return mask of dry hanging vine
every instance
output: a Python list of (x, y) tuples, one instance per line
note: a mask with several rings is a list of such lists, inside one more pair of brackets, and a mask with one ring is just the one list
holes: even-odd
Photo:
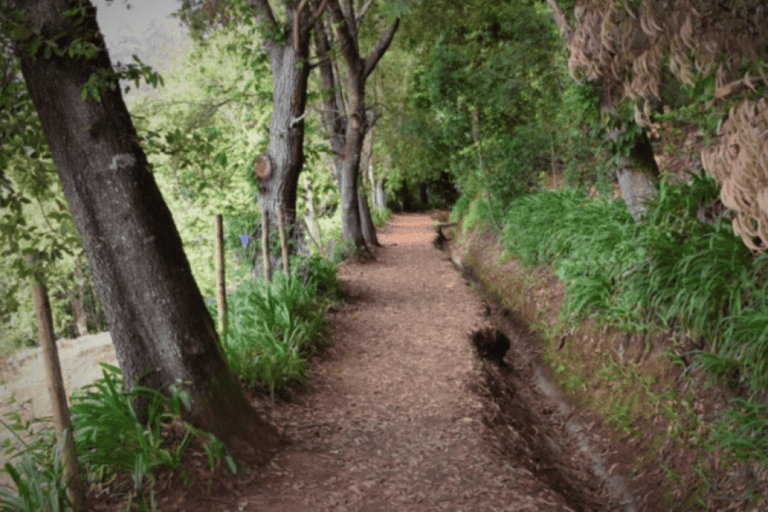
[[(575, 24), (572, 31), (558, 20), (557, 6), (550, 1), (570, 52), (569, 70), (575, 79), (601, 80), (604, 102), (610, 104), (625, 97), (635, 100), (635, 116), (637, 123), (656, 131), (659, 127), (651, 121), (651, 98), (659, 100), (665, 66), (681, 81), (690, 86), (704, 77), (713, 76), (715, 102), (727, 97), (739, 97), (768, 85), (768, 8), (763, 0), (674, 0), (670, 1), (652, 0), (635, 1), (595, 0), (579, 2), (574, 11)], [(768, 163), (768, 112), (765, 99), (756, 101), (746, 100), (731, 110), (727, 121), (721, 124), (715, 144), (701, 153), (706, 170), (720, 183), (723, 203), (739, 212), (733, 222), (734, 229), (754, 252), (763, 252), (768, 246)]]

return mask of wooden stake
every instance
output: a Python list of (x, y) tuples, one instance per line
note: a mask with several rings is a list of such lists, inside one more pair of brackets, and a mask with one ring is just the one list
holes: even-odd
[(289, 272), (289, 258), (288, 251), (286, 234), (284, 225), (282, 208), (279, 204), (277, 207), (278, 222), (278, 226), (281, 245), (281, 249), (283, 264), (283, 271), (287, 276)]
[[(76, 451), (74, 443), (67, 401), (55, 339), (49, 300), (46, 286), (41, 276), (36, 271), (32, 280), (32, 292), (39, 332), (38, 339), (42, 350), (47, 376), (48, 387), (52, 406), (52, 411), (58, 443), (62, 446), (62, 461), (68, 497), (75, 511), (81, 510), (84, 500), (84, 491), (79, 471)], [(35, 256), (29, 255), (26, 259), (30, 264), (35, 264)]]
[(226, 280), (225, 257), (223, 234), (223, 230), (222, 215), (215, 215), (215, 231), (217, 262), (217, 272), (218, 312), (218, 320), (220, 336), (223, 338), (226, 334), (228, 327), (227, 307), (226, 298)]
[(265, 282), (270, 282), (270, 277), (271, 273), (269, 255), (269, 214), (267, 209), (263, 207), (261, 221), (262, 233), (262, 255), (263, 273)]

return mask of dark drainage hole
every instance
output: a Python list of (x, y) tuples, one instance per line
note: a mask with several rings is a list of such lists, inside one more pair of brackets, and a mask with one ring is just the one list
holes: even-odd
[(502, 366), (506, 366), (503, 360), (504, 356), (510, 347), (510, 341), (504, 333), (497, 329), (488, 327), (475, 331), (470, 336), (470, 341), (475, 348), (479, 357), (490, 360)]

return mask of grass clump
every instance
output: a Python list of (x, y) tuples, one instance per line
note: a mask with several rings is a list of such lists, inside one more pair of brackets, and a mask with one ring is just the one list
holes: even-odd
[[(155, 476), (161, 468), (175, 473), (192, 440), (199, 436), (208, 455), (208, 468), (213, 470), (223, 458), (232, 472), (236, 471), (235, 461), (216, 437), (181, 421), (182, 407), (190, 408), (189, 395), (179, 386), (172, 386), (169, 397), (153, 389), (137, 385), (127, 392), (119, 368), (102, 362), (103, 377), (72, 395), (70, 409), (73, 432), (80, 467), (92, 488), (109, 487), (112, 494), (127, 496), (127, 511), (136, 505), (139, 510), (157, 510), (155, 495)], [(61, 461), (61, 448), (56, 442), (50, 419), (23, 421), (17, 412), (8, 413), (2, 424), (13, 433), (16, 441), (6, 440), (4, 447), (6, 454), (12, 454), (11, 462), (6, 463), (2, 471), (9, 473), (17, 489), (0, 488), (0, 512), (21, 511), (62, 511), (72, 509), (67, 500)], [(145, 421), (140, 421), (133, 404), (139, 398), (147, 405)], [(176, 426), (180, 434), (169, 435)]]
[[(712, 352), (699, 352), (695, 364), (707, 368), (712, 374), (726, 378), (729, 384), (756, 392), (768, 389), (768, 283), (765, 270), (768, 256), (754, 258), (727, 222), (721, 220), (712, 225), (697, 221), (698, 208), (718, 195), (717, 184), (702, 173), (691, 177), (687, 184), (675, 185), (662, 178), (658, 197), (651, 201), (641, 223), (636, 224), (628, 213), (624, 203), (603, 198), (590, 199), (584, 191), (574, 188), (537, 192), (515, 199), (507, 211), (502, 239), (505, 249), (529, 265), (550, 265), (568, 291), (562, 308), (565, 322), (589, 317), (629, 332), (644, 332), (658, 328), (707, 338)], [(745, 454), (757, 454), (760, 446), (755, 431), (762, 434), (764, 410), (738, 404), (727, 420), (732, 427), (728, 433), (741, 441), (719, 436), (722, 445)], [(625, 420), (623, 411), (614, 411)]]
[[(325, 312), (327, 304), (340, 298), (340, 289), (337, 282), (335, 264), (317, 255), (299, 260), (295, 260), (290, 273), (275, 272), (269, 284), (262, 279), (244, 282), (228, 299), (229, 327), (222, 339), (225, 354), (232, 370), (250, 385), (268, 391), (273, 400), (276, 394), (287, 399), (295, 387), (305, 384), (307, 379), (307, 357), (317, 350), (323, 348), (325, 337)], [(214, 318), (216, 305), (212, 304), (209, 309)]]

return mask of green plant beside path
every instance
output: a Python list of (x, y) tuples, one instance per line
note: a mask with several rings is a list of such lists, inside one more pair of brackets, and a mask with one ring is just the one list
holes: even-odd
[[(125, 389), (119, 368), (102, 363), (103, 377), (71, 396), (71, 409), (74, 437), (80, 461), (92, 488), (109, 487), (110, 492), (127, 496), (129, 510), (134, 502), (141, 510), (157, 510), (155, 488), (157, 472), (162, 468), (176, 473), (186, 450), (196, 437), (201, 439), (211, 472), (223, 459), (232, 473), (237, 471), (235, 462), (218, 439), (181, 421), (182, 406), (189, 408), (189, 396), (181, 382), (171, 388), (167, 396), (153, 389), (137, 385), (130, 392)], [(272, 395), (288, 396), (295, 386), (306, 382), (307, 357), (323, 346), (326, 305), (341, 298), (336, 275), (336, 264), (317, 256), (296, 259), (289, 276), (277, 271), (271, 283), (246, 282), (235, 292), (232, 301), (232, 326), (223, 343), (228, 360), (234, 371), (250, 385), (266, 390)], [(3, 426), (16, 434), (16, 444), (7, 439), (3, 447), (7, 454), (13, 453), (18, 462), (8, 462), (3, 470), (11, 476), (17, 489), (0, 488), (0, 512), (22, 511), (37, 512), (42, 510), (63, 511), (68, 510), (59, 452), (50, 426), (41, 430), (37, 426), (48, 423), (40, 419), (23, 421), (17, 412), (8, 414)], [(134, 406), (137, 398), (147, 406), (147, 422), (139, 422)], [(215, 315), (215, 303), (208, 308)]]
[[(516, 199), (508, 207), (501, 241), (508, 252), (529, 266), (550, 265), (568, 290), (563, 305), (563, 325), (571, 325), (588, 317), (630, 333), (662, 330), (707, 339), (710, 352), (698, 351), (693, 365), (706, 368), (713, 377), (724, 378), (731, 385), (758, 393), (768, 388), (768, 296), (765, 292), (767, 257), (754, 258), (726, 222), (703, 224), (696, 219), (698, 207), (717, 196), (718, 189), (712, 180), (702, 174), (691, 175), (688, 184), (674, 185), (662, 179), (658, 198), (652, 203), (642, 224), (635, 224), (621, 201), (589, 198), (585, 191), (570, 187), (527, 194)], [(737, 405), (715, 429), (714, 441), (741, 459), (752, 457), (765, 462), (759, 451), (764, 448), (766, 413), (759, 403)], [(479, 198), (461, 204), (465, 226), (488, 226), (487, 201)], [(638, 406), (628, 402), (629, 407), (605, 409), (611, 418), (629, 431)], [(651, 401), (660, 399), (649, 394)]]

